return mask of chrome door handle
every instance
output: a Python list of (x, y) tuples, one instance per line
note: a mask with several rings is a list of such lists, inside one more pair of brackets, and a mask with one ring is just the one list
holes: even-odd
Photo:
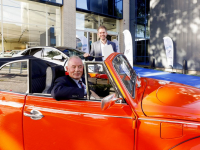
[(44, 117), (40, 111), (36, 110), (31, 110), (31, 111), (29, 114), (28, 112), (24, 112), (24, 116), (30, 117), (30, 118), (34, 120), (38, 120)]

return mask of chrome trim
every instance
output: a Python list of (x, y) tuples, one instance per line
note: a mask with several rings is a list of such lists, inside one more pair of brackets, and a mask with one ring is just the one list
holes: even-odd
[(12, 93), (13, 94), (25, 95), (26, 97), (27, 93), (14, 92), (12, 91), (0, 90), (0, 92)]
[(20, 60), (16, 60), (8, 62), (4, 64), (0, 67), (0, 71), (5, 65), (11, 64), (9, 63), (21, 62), (29, 60), (27, 59), (24, 59)]
[[(67, 99), (64, 101), (59, 101), (60, 102), (59, 103), (63, 103), (62, 102), (66, 104), (66, 101), (72, 101), (71, 100), (75, 101), (79, 101), (92, 102), (96, 102), (101, 103), (101, 100), (93, 100), (89, 99), (91, 100), (87, 99), (69, 99), (67, 100)], [(46, 98), (46, 97), (54, 99), (53, 98), (51, 95), (51, 94), (36, 93), (30, 93), (32, 94), (27, 94), (27, 96), (41, 97)], [(118, 102), (120, 103), (115, 103), (115, 105), (121, 104), (122, 105), (129, 105), (126, 103), (122, 103)], [(56, 101), (55, 99), (55, 104), (57, 102), (58, 103), (58, 101)]]
[(29, 112), (24, 112), (24, 116), (29, 117), (33, 120), (39, 120), (43, 118), (44, 117), (41, 112), (40, 112), (37, 110), (31, 110), (30, 114)]
[(99, 116), (108, 117), (117, 118), (132, 119), (134, 118), (130, 117), (116, 116), (109, 115), (95, 114), (89, 113), (75, 112), (71, 111), (61, 110), (50, 108), (45, 108), (32, 106), (28, 106), (28, 109), (33, 109), (38, 111), (41, 110), (39, 111), (52, 112), (50, 113), (54, 112), (52, 113), (67, 114), (82, 115), (86, 115)]
[[(3, 64), (0, 68), (0, 70), (5, 66), (12, 63), (19, 62), (26, 62), (27, 64), (27, 91), (25, 92), (25, 96), (29, 91), (29, 59), (24, 59), (22, 60), (16, 60)], [(17, 92), (11, 92), (12, 93), (19, 93)], [(2, 90), (0, 91), (4, 91), (6, 90)], [(8, 92), (10, 93), (9, 91), (5, 91)]]
[(81, 113), (79, 114), (87, 115), (100, 116), (108, 117), (119, 118), (132, 119), (134, 118), (128, 117), (117, 116), (107, 115), (97, 114), (85, 113)]
[(151, 121), (163, 122), (176, 123), (185, 124), (196, 125), (200, 125), (200, 123), (190, 123), (182, 121), (173, 121), (165, 120), (161, 120), (157, 119), (159, 120), (154, 119), (142, 118), (138, 118), (138, 120), (142, 120)]
[(29, 65), (30, 61), (31, 60), (27, 59), (27, 93), (26, 91), (27, 94), (30, 93), (30, 88), (29, 90), (30, 82), (30, 78), (29, 80), (30, 75), (29, 72), (30, 66)]

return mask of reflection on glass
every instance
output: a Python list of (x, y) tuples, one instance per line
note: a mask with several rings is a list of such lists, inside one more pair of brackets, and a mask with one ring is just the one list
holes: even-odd
[(92, 64), (87, 64), (87, 68), (86, 66), (88, 72), (87, 76), (88, 86), (88, 91), (90, 91), (89, 97), (90, 99), (94, 99), (98, 100), (111, 94), (115, 93), (115, 91), (113, 87), (110, 82), (108, 77), (104, 70), (104, 68), (102, 64), (98, 64), (96, 63), (94, 64), (90, 63)]
[(24, 6), (21, 6), (21, 2), (15, 2), (14, 0), (6, 1), (4, 0), (3, 3), (3, 19), (4, 21), (8, 21), (21, 22), (23, 18), (22, 17), (21, 15), (23, 10), (21, 8)]
[(137, 39), (136, 41), (137, 49), (136, 54), (137, 52), (136, 61), (136, 62), (142, 64), (149, 63), (149, 58), (148, 47), (147, 47), (149, 43), (149, 40), (141, 39)]
[(100, 14), (106, 15), (116, 18), (123, 18), (123, 0), (76, 0), (76, 6), (78, 9), (82, 9), (93, 12)]
[[(3, 21), (4, 29), (3, 27), (4, 35), (4, 42), (5, 51), (16, 50), (22, 50), (28, 47), (39, 46), (56, 46), (54, 45), (59, 46), (61, 42), (61, 20), (60, 7), (49, 5), (44, 4), (36, 2), (30, 1), (7, 0), (3, 0), (3, 14), (4, 12), (3, 19), (4, 23)], [(48, 40), (46, 40), (47, 34), (48, 31)], [(0, 44), (0, 51), (2, 46)], [(48, 41), (48, 44), (45, 42)], [(46, 25), (47, 22), (47, 27)]]
[(76, 15), (76, 29), (82, 29), (80, 30), (87, 29), (97, 29), (98, 27), (98, 15), (91, 14), (79, 12), (77, 12)]
[(144, 38), (145, 36), (145, 27), (142, 25), (137, 25), (136, 37)]
[(123, 1), (122, 0), (119, 0), (115, 1), (115, 16), (119, 18), (123, 18), (123, 7), (122, 7), (123, 5)]
[(46, 59), (51, 59), (49, 60), (53, 59), (54, 55), (55, 56), (61, 55), (61, 53), (57, 51), (50, 48), (44, 48), (43, 53), (43, 57)]
[(88, 2), (90, 1), (86, 0), (77, 0), (76, 4), (77, 6), (75, 7), (87, 10), (89, 10), (88, 5), (89, 3)]
[(63, 4), (63, 0), (43, 0), (41, 1), (51, 2), (59, 4)]
[(99, 16), (101, 17), (99, 17), (100, 19), (100, 24), (105, 26), (109, 32), (110, 31), (117, 32), (117, 27), (116, 29), (117, 24), (117, 20), (112, 18), (106, 17)]
[(59, 27), (59, 29), (61, 25), (61, 21), (60, 16), (61, 16), (60, 7), (59, 7), (48, 5), (48, 7), (46, 7), (47, 14), (46, 18), (47, 16), (47, 20), (48, 26), (53, 26), (57, 28)]
[(131, 95), (133, 98), (135, 94), (135, 84), (137, 76), (135, 72), (132, 68), (131, 66), (125, 57), (126, 56), (120, 55), (119, 55), (115, 57), (112, 63), (115, 69), (117, 74), (118, 74), (122, 81), (124, 85), (127, 89)]
[(15, 63), (12, 63), (5, 66), (0, 70), (0, 90), (10, 91), (15, 92), (25, 93), (27, 90), (27, 62), (19, 62)]
[(145, 15), (145, 9), (146, 5), (145, 4), (145, 0), (137, 0), (137, 17), (145, 17), (146, 13)]
[(102, 0), (91, 0), (90, 3), (90, 10), (94, 12), (97, 12), (102, 13)]
[(150, 24), (149, 20), (150, 0), (137, 0), (136, 3), (136, 22), (135, 26), (136, 26), (135, 30), (136, 42), (136, 48), (135, 46), (136, 52), (136, 63), (139, 64), (144, 65), (148, 65), (149, 63), (149, 58), (148, 47), (150, 36)]
[(103, 0), (103, 12), (104, 14), (113, 15), (113, 8), (114, 6), (113, 3), (114, 5), (113, 1), (115, 0)]

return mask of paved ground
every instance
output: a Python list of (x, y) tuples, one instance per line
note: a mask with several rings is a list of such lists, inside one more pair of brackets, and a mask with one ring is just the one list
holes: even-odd
[(151, 78), (164, 80), (180, 83), (192, 86), (199, 88), (200, 88), (200, 77), (196, 76), (181, 74), (172, 73), (161, 71), (150, 69), (142, 68), (134, 66), (134, 69), (139, 73), (141, 77), (147, 77)]

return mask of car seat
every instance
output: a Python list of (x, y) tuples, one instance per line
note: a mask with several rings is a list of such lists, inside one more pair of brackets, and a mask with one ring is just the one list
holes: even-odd
[(58, 77), (65, 76), (65, 74), (64, 67), (62, 66), (50, 66), (52, 67), (47, 67), (46, 72), (46, 83), (45, 88), (42, 93), (46, 94), (50, 94), (52, 89), (54, 85), (54, 82)]

